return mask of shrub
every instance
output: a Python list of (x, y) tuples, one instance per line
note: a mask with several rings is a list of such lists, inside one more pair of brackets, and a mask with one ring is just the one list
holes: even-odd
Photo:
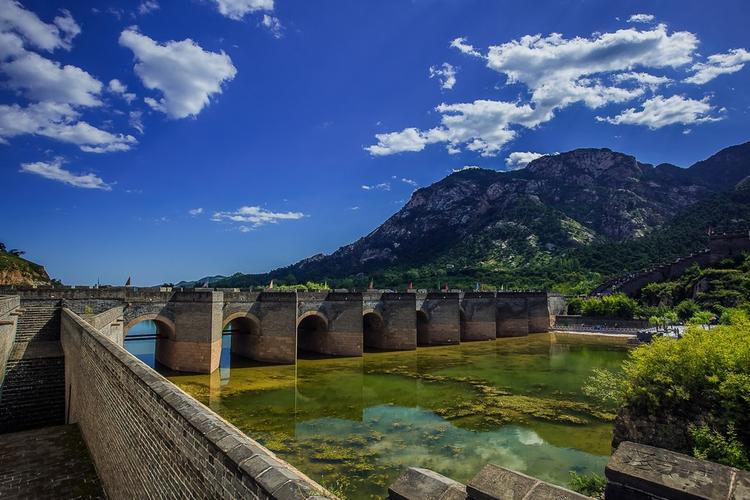
[(733, 467), (750, 470), (750, 462), (742, 444), (737, 438), (736, 433), (732, 427), (726, 430), (726, 435), (712, 429), (706, 425), (694, 426), (690, 428), (690, 435), (693, 442), (693, 455), (698, 458), (712, 461)]
[[(682, 340), (657, 338), (650, 344), (636, 348), (623, 366), (624, 377), (621, 398), (635, 415), (650, 415), (669, 414), (686, 419), (686, 423), (697, 422), (710, 423), (713, 434), (700, 430), (691, 435), (695, 450), (708, 456), (726, 456), (730, 454), (727, 450), (738, 446), (745, 458), (750, 447), (750, 325), (745, 314), (734, 312), (727, 316), (725, 311), (726, 323), (711, 330), (691, 326)], [(724, 436), (724, 442), (718, 440), (717, 435)]]
[(674, 311), (679, 319), (683, 321), (687, 321), (700, 311), (700, 307), (694, 300), (690, 299), (686, 299), (681, 302), (675, 307)]
[(589, 475), (580, 475), (571, 470), (570, 474), (571, 478), (569, 482), (569, 488), (574, 491), (586, 496), (600, 499), (604, 497), (604, 492), (606, 484), (606, 479), (601, 475), (593, 473)]
[(599, 298), (592, 298), (582, 302), (581, 307), (581, 312), (584, 316), (601, 317), (624, 319), (632, 319), (638, 306), (637, 302), (633, 299), (623, 294), (616, 294), (614, 295), (609, 295)]

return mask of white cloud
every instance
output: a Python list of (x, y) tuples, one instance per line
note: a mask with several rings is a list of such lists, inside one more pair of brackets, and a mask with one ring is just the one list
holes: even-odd
[(5, 83), (9, 88), (22, 91), (27, 98), (37, 100), (46, 100), (83, 106), (99, 106), (101, 102), (98, 97), (102, 88), (102, 83), (82, 69), (71, 65), (62, 66), (58, 63), (45, 58), (33, 52), (25, 51), (13, 60), (0, 64), (0, 72), (6, 75), (7, 79)]
[(435, 108), (441, 115), (441, 126), (425, 131), (421, 131), (415, 128), (407, 128), (400, 132), (376, 134), (377, 144), (365, 148), (374, 156), (388, 155), (400, 152), (412, 152), (424, 150), (425, 145), (446, 142), (449, 153), (460, 152), (459, 145), (464, 144), (467, 150), (478, 152), (483, 156), (493, 156), (508, 142), (515, 138), (516, 132), (510, 129), (510, 124), (518, 124), (531, 128), (551, 118), (549, 112), (545, 111), (540, 112), (528, 105), (519, 105), (515, 103), (500, 101), (478, 100), (472, 103), (442, 104)]
[(358, 206), (353, 206), (349, 208), (349, 210), (356, 211), (360, 209), (360, 207)]
[(189, 210), (189, 214), (193, 216), (196, 216), (202, 214), (204, 210), (202, 210), (204, 209), (200, 207), (198, 208), (194, 208)]
[(126, 102), (130, 103), (136, 99), (135, 93), (127, 92), (127, 86), (117, 79), (111, 79), (108, 85), (108, 90), (114, 94), (121, 96)]
[(158, 1), (154, 0), (143, 0), (138, 7), (138, 13), (141, 15), (145, 15), (150, 13), (160, 8)]
[(92, 173), (82, 174), (75, 174), (62, 168), (63, 162), (62, 158), (57, 158), (50, 162), (46, 162), (42, 161), (30, 163), (22, 163), (20, 172), (35, 174), (45, 178), (61, 182), (76, 187), (90, 189), (98, 189), (107, 191), (111, 191), (111, 185), (106, 183), (99, 177)]
[(19, 34), (33, 46), (46, 51), (52, 51), (58, 48), (70, 50), (73, 38), (80, 33), (81, 29), (67, 10), (61, 10), (62, 15), (55, 18), (52, 24), (45, 23), (34, 13), (23, 8), (22, 4), (14, 0), (0, 0), (0, 32), (14, 31)]
[(745, 63), (750, 61), (750, 53), (743, 48), (729, 50), (726, 54), (715, 54), (708, 57), (706, 63), (697, 63), (690, 69), (696, 73), (689, 77), (683, 80), (688, 83), (699, 84), (704, 84), (723, 74), (731, 74), (739, 71), (744, 67)]
[(399, 180), (404, 183), (413, 187), (419, 187), (419, 184), (414, 180), (407, 178), (402, 178)]
[(656, 96), (644, 102), (640, 110), (633, 108), (626, 109), (618, 115), (613, 117), (597, 117), (597, 120), (619, 125), (621, 124), (640, 125), (655, 129), (674, 124), (691, 125), (716, 121), (723, 118), (713, 115), (715, 107), (710, 104), (708, 97), (698, 100), (676, 95), (669, 98), (661, 96)]
[(629, 23), (650, 23), (655, 20), (655, 16), (651, 14), (646, 14), (641, 13), (637, 14), (634, 14), (629, 17), (627, 21)]
[(483, 57), (471, 44), (466, 43), (466, 38), (460, 37), (451, 41), (450, 47), (457, 49), (464, 54), (476, 57)]
[(415, 152), (422, 151), (428, 142), (428, 138), (426, 134), (415, 128), (407, 128), (400, 132), (383, 133), (374, 135), (379, 143), (364, 148), (374, 156), (388, 155), (403, 152)]
[(452, 173), (456, 173), (469, 170), (478, 170), (482, 169), (482, 167), (474, 165), (467, 165), (460, 168), (452, 170)]
[(129, 120), (129, 124), (133, 129), (137, 130), (140, 134), (144, 134), (144, 126), (142, 120), (142, 111), (137, 110), (133, 110), (128, 113)]
[(545, 156), (545, 154), (533, 152), (513, 152), (508, 155), (505, 161), (507, 170), (517, 170), (526, 167), (530, 162), (543, 156)]
[(671, 84), (672, 79), (662, 76), (658, 76), (647, 73), (639, 72), (628, 72), (626, 73), (620, 73), (613, 76), (613, 80), (618, 83), (622, 83), (628, 81), (633, 81), (640, 85), (647, 87), (653, 90), (663, 85)]
[(261, 23), (264, 27), (270, 31), (274, 38), (281, 38), (283, 35), (283, 26), (278, 18), (267, 14), (264, 14), (262, 18)]
[(223, 52), (217, 53), (206, 51), (190, 39), (179, 41), (171, 41), (161, 44), (140, 33), (132, 27), (121, 32), (120, 44), (132, 50), (136, 60), (135, 71), (146, 88), (161, 91), (163, 95), (162, 99), (147, 98), (143, 100), (153, 108), (163, 112), (172, 118), (183, 118), (196, 115), (209, 103), (211, 96), (222, 93), (222, 84), (233, 79), (236, 74), (236, 70), (229, 56)]
[(0, 105), (0, 143), (6, 143), (8, 139), (16, 136), (29, 134), (41, 136), (77, 145), (82, 151), (98, 153), (129, 150), (137, 141), (132, 135), (114, 134), (94, 127), (86, 122), (78, 121), (79, 115), (70, 105), (50, 102), (41, 102), (22, 107), (17, 104), (7, 105)]
[(669, 34), (665, 25), (660, 25), (646, 32), (630, 28), (602, 34), (595, 37), (565, 39), (561, 34), (552, 34), (546, 37), (531, 35), (497, 46), (490, 47), (488, 57), (488, 67), (506, 75), (509, 83), (523, 83), (531, 90), (533, 100), (538, 106), (559, 107), (581, 101), (593, 108), (638, 97), (641, 93), (604, 85), (595, 77), (601, 74), (628, 71), (635, 67), (674, 68), (690, 63), (698, 41), (696, 35), (685, 31)]
[(429, 78), (436, 78), (440, 81), (442, 90), (451, 90), (454, 86), (456, 82), (456, 69), (450, 64), (446, 62), (439, 66), (431, 66), (429, 69)]
[(390, 191), (391, 187), (390, 183), (386, 182), (381, 183), (372, 185), (363, 185), (360, 187), (364, 190), (368, 191), (373, 190), (377, 190)]
[(273, 11), (274, 5), (274, 0), (214, 0), (221, 14), (234, 20), (241, 20), (246, 14), (261, 11)]
[[(236, 211), (226, 212), (215, 212), (210, 220), (218, 222), (225, 221), (241, 223), (247, 223), (252, 224), (247, 230), (265, 225), (270, 223), (274, 224), (284, 220), (297, 220), (307, 216), (301, 212), (273, 212), (257, 206), (244, 206)], [(241, 226), (240, 230), (243, 230)]]
[[(533, 128), (552, 119), (558, 110), (579, 102), (593, 109), (614, 103), (623, 103), (644, 95), (644, 88), (663, 83), (659, 77), (646, 78), (644, 73), (634, 73), (633, 68), (675, 68), (691, 63), (698, 41), (695, 35), (685, 31), (669, 33), (664, 24), (648, 30), (630, 28), (602, 34), (596, 34), (589, 38), (578, 37), (569, 39), (554, 33), (548, 36), (528, 35), (503, 44), (490, 47), (486, 58), (488, 67), (506, 75), (508, 84), (524, 84), (530, 95), (528, 103), (486, 100), (479, 100), (469, 103), (441, 104), (435, 108), (441, 115), (441, 126), (423, 130), (411, 127), (398, 132), (376, 134), (377, 143), (365, 148), (373, 157), (409, 151), (422, 151), (428, 144), (445, 143), (449, 154), (459, 153), (462, 147), (488, 157), (497, 155), (503, 146), (515, 138), (519, 127)], [(457, 38), (450, 43), (464, 53), (476, 56), (482, 55), (463, 38)], [(634, 79), (640, 84), (634, 88), (625, 88), (605, 83), (603, 77), (608, 75), (619, 81)]]

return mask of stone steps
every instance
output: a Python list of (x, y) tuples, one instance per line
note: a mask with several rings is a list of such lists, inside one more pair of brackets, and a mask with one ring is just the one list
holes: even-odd
[(35, 305), (24, 304), (24, 313), (19, 317), (16, 332), (16, 342), (42, 341), (59, 340), (60, 318), (60, 310), (58, 307), (49, 305)]

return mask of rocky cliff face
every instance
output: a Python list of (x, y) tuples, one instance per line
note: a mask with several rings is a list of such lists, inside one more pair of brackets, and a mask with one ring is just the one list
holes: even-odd
[(0, 285), (15, 285), (32, 286), (49, 285), (51, 281), (43, 266), (39, 265), (8, 252), (0, 251)]
[[(750, 174), (750, 149), (744, 144), (739, 151), (720, 153), (688, 170), (667, 164), (655, 166), (638, 162), (634, 157), (606, 149), (581, 149), (537, 159), (522, 170), (511, 172), (470, 169), (457, 172), (434, 184), (416, 191), (406, 205), (372, 233), (328, 256), (317, 255), (283, 270), (305, 276), (327, 275), (332, 276), (365, 272), (385, 266), (402, 264), (419, 265), (471, 240), (482, 239), (482, 243), (508, 248), (509, 252), (520, 244), (551, 252), (585, 245), (595, 240), (623, 241), (638, 238), (650, 233), (670, 219), (676, 212), (697, 202)], [(721, 183), (715, 183), (711, 171), (725, 173)]]

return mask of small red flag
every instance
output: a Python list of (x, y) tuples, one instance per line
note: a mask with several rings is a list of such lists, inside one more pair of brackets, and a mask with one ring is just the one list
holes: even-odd
[(408, 286), (408, 290), (414, 289), (413, 288), (413, 282), (409, 282)]

